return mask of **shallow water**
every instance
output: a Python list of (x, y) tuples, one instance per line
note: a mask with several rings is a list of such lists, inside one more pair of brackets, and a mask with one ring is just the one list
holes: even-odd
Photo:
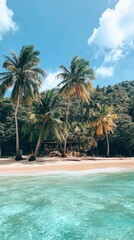
[(69, 173), (50, 175), (26, 176), (6, 176), (0, 177), (0, 240), (113, 240), (134, 240), (134, 173), (130, 172), (128, 173), (115, 173), (83, 174), (73, 174)]

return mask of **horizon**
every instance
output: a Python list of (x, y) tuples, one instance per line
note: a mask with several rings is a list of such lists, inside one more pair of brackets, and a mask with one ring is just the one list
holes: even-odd
[(39, 0), (38, 3), (31, 0), (27, 3), (26, 0), (20, 2), (1, 0), (0, 3), (1, 14), (0, 19), (0, 43), (1, 47), (0, 62), (0, 71), (4, 71), (1, 66), (4, 60), (3, 55), (10, 56), (10, 49), (14, 50), (18, 56), (20, 50), (23, 45), (34, 45), (36, 49), (42, 53), (40, 57), (40, 67), (46, 70), (48, 74), (42, 85), (41, 91), (55, 87), (59, 81), (54, 78), (60, 71), (58, 67), (62, 64), (68, 68), (72, 59), (76, 55), (89, 61), (90, 61), (90, 68), (94, 69), (97, 77), (93, 84), (95, 88), (98, 84), (101, 87), (110, 85), (112, 86), (123, 81), (133, 81), (133, 63), (134, 41), (134, 18), (133, 13), (134, 7), (133, 0), (107, 0), (100, 3), (96, 0), (92, 3), (87, 0), (81, 1), (66, 1), (56, 0), (52, 2)]

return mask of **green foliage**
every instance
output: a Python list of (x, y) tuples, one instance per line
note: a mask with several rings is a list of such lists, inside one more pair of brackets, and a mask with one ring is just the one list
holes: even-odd
[(42, 82), (40, 75), (46, 76), (46, 73), (41, 69), (36, 66), (38, 65), (40, 60), (38, 56), (40, 54), (39, 51), (34, 50), (34, 46), (28, 45), (30, 46), (23, 46), (18, 56), (12, 51), (11, 52), (11, 57), (5, 56), (5, 60), (3, 64), (3, 68), (7, 71), (3, 73), (0, 73), (0, 81), (2, 82), (0, 86), (0, 91), (1, 95), (4, 95), (7, 90), (11, 87), (13, 87), (11, 94), (12, 99), (16, 102), (19, 94), (20, 96), (20, 100), (28, 98), (26, 97), (32, 98), (37, 94)]
[(41, 93), (41, 97), (40, 102), (35, 102), (33, 105), (32, 110), (29, 115), (29, 120), (28, 124), (25, 125), (24, 130), (25, 132), (29, 133), (29, 140), (32, 141), (35, 137), (37, 140), (40, 130), (42, 129), (41, 139), (41, 143), (44, 140), (60, 142), (64, 141), (64, 139), (67, 134), (67, 127), (64, 121), (61, 120), (62, 116), (62, 112), (64, 109), (60, 101), (59, 97), (54, 89)]
[(112, 145), (116, 147), (114, 147), (116, 151), (118, 154), (126, 156), (132, 156), (130, 155), (134, 153), (134, 122), (132, 120), (131, 116), (124, 114), (122, 117), (121, 115), (117, 122), (117, 128), (114, 135), (112, 135), (110, 140)]
[(96, 147), (96, 140), (94, 138), (94, 133), (90, 127), (85, 123), (84, 124), (81, 122), (72, 122), (71, 124), (71, 128), (69, 134), (69, 139), (73, 142), (77, 143), (77, 144), (79, 148), (78, 150), (84, 152), (85, 152), (89, 151), (92, 147)]
[(77, 56), (72, 59), (69, 69), (62, 65), (60, 67), (62, 71), (61, 73), (57, 75), (57, 78), (61, 78), (61, 83), (57, 86), (61, 89), (59, 89), (59, 93), (63, 95), (65, 97), (71, 98), (75, 96), (79, 99), (82, 100), (87, 101), (85, 102), (89, 103), (90, 96), (91, 90), (92, 92), (93, 87), (90, 81), (91, 80), (95, 79), (95, 75), (94, 70), (89, 68), (89, 63), (87, 60), (79, 58), (78, 56)]
[(16, 137), (16, 155), (20, 156), (19, 151), (19, 137), (18, 120), (17, 116), (19, 107), (23, 99), (29, 105), (31, 105), (33, 99), (38, 95), (39, 87), (41, 86), (42, 80), (40, 76), (40, 75), (45, 76), (45, 71), (37, 67), (40, 60), (38, 56), (40, 54), (39, 51), (34, 50), (34, 46), (30, 45), (28, 46), (23, 46), (18, 56), (12, 51), (11, 52), (11, 57), (5, 56), (5, 60), (3, 64), (3, 68), (7, 71), (3, 73), (0, 73), (0, 81), (2, 82), (0, 86), (0, 97), (4, 96), (4, 95), (9, 88), (12, 88), (11, 93), (11, 95), (12, 101), (16, 104), (15, 113)]
[(0, 142), (8, 142), (9, 140), (13, 140), (15, 137), (15, 131), (14, 114), (14, 106), (11, 101), (10, 99), (1, 99), (0, 102)]
[[(134, 81), (127, 81), (111, 86), (101, 88), (97, 86), (94, 92), (90, 80), (95, 79), (95, 74), (93, 70), (89, 68), (89, 62), (78, 57), (73, 58), (68, 69), (62, 65), (61, 72), (57, 77), (62, 80), (56, 89), (49, 90), (39, 94), (38, 92), (42, 81), (41, 77), (46, 75), (44, 71), (37, 67), (39, 60), (39, 52), (35, 50), (33, 46), (23, 46), (18, 56), (12, 51), (11, 58), (5, 55), (5, 60), (3, 66), (7, 72), (0, 73), (1, 86), (0, 84), (0, 97), (2, 97), (9, 88), (12, 87), (11, 94), (12, 99), (0, 99), (0, 143), (7, 148), (9, 144), (14, 150), (15, 140), (15, 131), (20, 133), (20, 145), (24, 152), (30, 152), (30, 142), (33, 144), (32, 148), (36, 146), (35, 150), (38, 150), (40, 145), (44, 140), (57, 142), (62, 145), (68, 142), (77, 146), (77, 150), (91, 154), (95, 153), (98, 139), (98, 154), (105, 155), (106, 149), (106, 138), (108, 147), (110, 141), (110, 155), (115, 155), (134, 156)], [(17, 127), (15, 130), (15, 116), (18, 121)], [(116, 114), (118, 117), (116, 120)], [(95, 127), (93, 129), (91, 125)]]
[[(97, 105), (99, 104), (101, 105), (106, 104), (109, 106), (113, 105), (114, 109), (114, 112), (117, 114), (118, 118), (115, 122), (117, 126), (115, 132), (114, 130), (114, 134), (110, 135), (111, 150), (111, 154), (129, 156), (134, 155), (134, 102), (134, 81), (124, 81), (124, 82), (117, 84), (113, 86), (109, 86), (104, 88), (101, 88), (98, 86), (92, 96), (92, 104), (90, 104), (91, 107), (94, 112), (98, 111), (97, 109)], [(104, 147), (101, 144), (101, 148)], [(101, 149), (101, 153), (102, 153), (102, 149)]]
[[(0, 102), (0, 145), (3, 146), (4, 142), (8, 149), (8, 144), (12, 142), (15, 143), (15, 130), (14, 113), (14, 106), (11, 101), (10, 99), (1, 99)], [(3, 148), (2, 147), (2, 152), (3, 152)], [(13, 148), (14, 150), (14, 147)]]

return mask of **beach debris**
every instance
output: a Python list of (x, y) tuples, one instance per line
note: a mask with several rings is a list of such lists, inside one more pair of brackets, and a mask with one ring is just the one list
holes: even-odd
[(46, 156), (51, 157), (61, 157), (61, 153), (58, 151), (53, 151), (51, 152)]

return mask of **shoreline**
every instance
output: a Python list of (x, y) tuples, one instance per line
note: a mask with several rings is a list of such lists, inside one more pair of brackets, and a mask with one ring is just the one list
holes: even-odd
[(14, 161), (14, 159), (1, 159), (0, 162), (0, 175), (8, 175), (13, 174), (17, 175), (28, 174), (44, 174), (48, 173), (75, 172), (85, 172), (85, 173), (89, 172), (93, 173), (94, 172), (107, 172), (128, 171), (134, 171), (134, 158), (103, 158), (95, 158), (91, 160), (91, 158), (76, 158), (75, 157), (71, 158), (64, 159), (58, 158), (37, 158), (39, 159), (33, 162), (30, 162), (26, 160), (18, 161)]

